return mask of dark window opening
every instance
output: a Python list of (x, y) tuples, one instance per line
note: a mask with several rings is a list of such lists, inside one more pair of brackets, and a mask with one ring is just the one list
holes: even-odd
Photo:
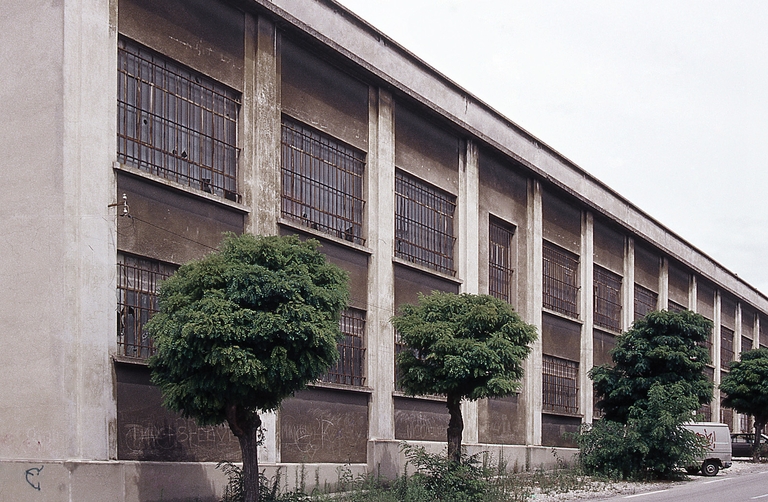
[(235, 201), (240, 199), (237, 180), (237, 167), (239, 151), (237, 147), (237, 127), (240, 99), (239, 94), (207, 77), (170, 60), (138, 44), (121, 38), (118, 45), (118, 97), (117, 150), (119, 162), (185, 185)]
[(657, 310), (658, 300), (658, 294), (638, 284), (634, 284), (634, 316), (635, 320), (641, 319), (650, 312)]
[(147, 323), (154, 313), (158, 311), (158, 289), (160, 281), (169, 277), (176, 271), (177, 266), (154, 260), (137, 257), (119, 252), (117, 265), (118, 327), (118, 355), (145, 360), (156, 352), (150, 337), (145, 328)]
[(547, 411), (574, 414), (578, 414), (579, 388), (578, 380), (579, 374), (579, 364), (580, 363), (543, 354), (542, 361), (542, 382), (543, 410)]
[(543, 244), (543, 307), (577, 319), (578, 316), (578, 274), (579, 260), (577, 256), (545, 240)]
[(398, 170), (395, 179), (396, 213), (395, 256), (449, 275), (455, 275), (454, 260), (454, 214), (456, 206), (456, 197), (446, 193)]
[(734, 331), (724, 326), (721, 326), (721, 343), (720, 358), (721, 368), (728, 371), (730, 363), (733, 362), (735, 354), (734, 347)]
[(489, 294), (506, 302), (511, 303), (514, 294), (513, 285), (513, 276), (514, 270), (512, 240), (515, 231), (509, 227), (491, 220), (489, 228)]
[(594, 266), (594, 325), (617, 331), (621, 331), (621, 313), (622, 309), (621, 300), (621, 295), (622, 277), (608, 270), (598, 266)]
[(338, 344), (339, 360), (320, 380), (324, 382), (354, 386), (365, 386), (364, 370), (365, 352), (365, 332), (366, 314), (363, 310), (348, 308), (341, 313), (340, 326), (343, 338)]
[(361, 245), (365, 243), (363, 236), (363, 177), (365, 165), (365, 154), (311, 128), (284, 117), (282, 123), (282, 216), (312, 228)]

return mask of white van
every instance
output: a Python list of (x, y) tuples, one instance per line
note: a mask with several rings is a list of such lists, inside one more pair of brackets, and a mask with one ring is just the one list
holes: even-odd
[(693, 432), (698, 436), (706, 438), (709, 444), (708, 449), (701, 461), (701, 465), (690, 466), (685, 469), (692, 475), (700, 470), (704, 476), (714, 476), (722, 469), (731, 467), (732, 463), (732, 450), (730, 432), (728, 425), (722, 423), (708, 422), (700, 422), (696, 423), (687, 423), (682, 426)]

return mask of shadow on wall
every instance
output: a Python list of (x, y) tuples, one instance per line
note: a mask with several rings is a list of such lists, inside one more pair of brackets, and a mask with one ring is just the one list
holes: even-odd
[[(198, 502), (217, 502), (221, 500), (227, 479), (221, 470), (216, 469), (216, 464), (210, 463), (138, 462), (134, 464), (136, 470), (132, 474), (126, 470), (126, 500), (145, 502), (187, 502), (191, 500)], [(136, 490), (135, 494), (131, 494), (131, 490)]]

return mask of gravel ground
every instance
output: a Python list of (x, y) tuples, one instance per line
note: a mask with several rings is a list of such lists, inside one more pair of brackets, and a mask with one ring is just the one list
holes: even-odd
[[(556, 494), (545, 494), (537, 493), (529, 500), (537, 502), (559, 502), (589, 500), (596, 501), (613, 497), (619, 495), (628, 495), (664, 489), (673, 486), (686, 483), (691, 481), (667, 481), (663, 482), (590, 482), (585, 489)], [(743, 460), (735, 460), (731, 468), (721, 471), (717, 476), (737, 476), (760, 468), (764, 469), (765, 464), (759, 465)], [(704, 478), (699, 474), (688, 477), (693, 480)]]

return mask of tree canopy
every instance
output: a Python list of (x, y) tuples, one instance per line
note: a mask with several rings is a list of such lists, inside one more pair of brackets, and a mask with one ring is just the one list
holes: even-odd
[(768, 349), (762, 348), (741, 353), (739, 361), (732, 362), (728, 373), (723, 376), (719, 389), (727, 395), (722, 402), (723, 406), (730, 407), (741, 413), (753, 416), (755, 420), (755, 442), (753, 448), (753, 454), (755, 459), (759, 458), (759, 436), (768, 420)]
[(160, 286), (159, 311), (147, 325), (158, 352), (151, 359), (152, 381), (160, 387), (167, 407), (195, 420), (200, 424), (218, 424), (226, 421), (239, 440), (243, 452), (244, 474), (247, 502), (258, 496), (258, 466), (256, 451), (260, 411), (276, 410), (283, 399), (320, 377), (338, 358), (337, 342), (341, 336), (339, 325), (340, 313), (346, 305), (348, 295), (346, 273), (327, 262), (316, 241), (301, 242), (297, 237), (258, 237), (244, 235), (227, 237), (217, 251), (200, 260), (186, 264)]
[(461, 435), (463, 430), (460, 403), (463, 399), (475, 400), (483, 398), (506, 396), (518, 390), (523, 373), (523, 362), (530, 352), (530, 345), (536, 338), (535, 327), (525, 323), (507, 303), (489, 295), (454, 294), (434, 291), (429, 295), (420, 295), (417, 305), (404, 304), (399, 315), (392, 318), (392, 322), (402, 341), (410, 350), (403, 350), (397, 358), (401, 376), (399, 384), (407, 395), (441, 394), (446, 396), (446, 402), (451, 418), (448, 429), (448, 456), (458, 461), (460, 457)]
[(695, 397), (698, 404), (692, 411), (712, 400), (713, 385), (703, 373), (710, 359), (708, 350), (704, 345), (712, 330), (712, 323), (701, 315), (688, 311), (678, 312), (654, 311), (634, 323), (631, 329), (618, 337), (616, 345), (612, 353), (613, 365), (603, 365), (592, 369), (589, 374), (594, 383), (595, 393), (600, 398), (596, 404), (603, 411), (605, 419), (626, 423), (633, 405), (642, 406), (647, 401), (650, 388), (656, 383), (664, 385), (678, 382), (682, 384), (686, 393)]

